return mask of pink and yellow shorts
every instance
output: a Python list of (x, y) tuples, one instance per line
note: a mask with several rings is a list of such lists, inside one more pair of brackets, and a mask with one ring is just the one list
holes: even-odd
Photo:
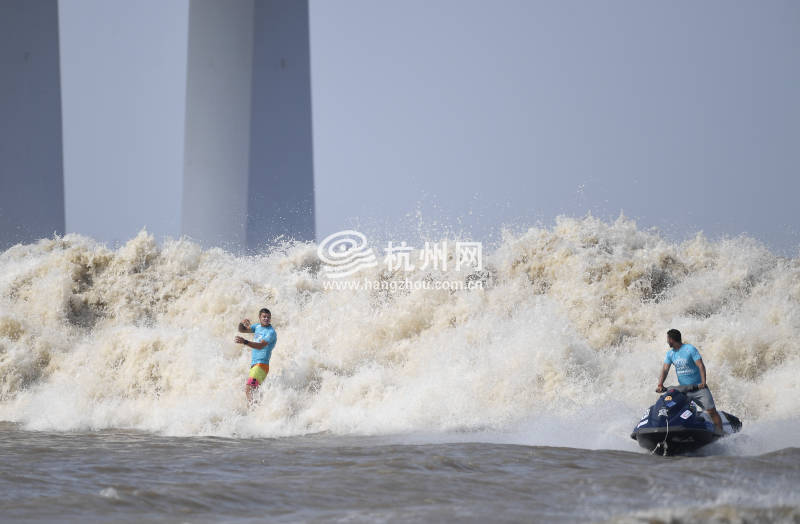
[(269, 371), (269, 365), (267, 364), (257, 363), (250, 368), (249, 377), (245, 383), (253, 388), (258, 388), (261, 383), (263, 383)]

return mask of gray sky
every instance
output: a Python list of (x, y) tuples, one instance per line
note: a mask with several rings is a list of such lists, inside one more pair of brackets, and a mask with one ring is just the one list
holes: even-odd
[(158, 237), (173, 235), (180, 230), (188, 25), (188, 0), (138, 0), (134, 2), (119, 0), (62, 0), (58, 3), (60, 23), (66, 231), (88, 234), (105, 241), (128, 240), (144, 226)]
[[(701, 228), (711, 235), (747, 232), (788, 253), (800, 243), (797, 196), (800, 192), (800, 4), (793, 2), (571, 2), (444, 0), (311, 0), (312, 84), (318, 238), (347, 227), (411, 236), (418, 219), (406, 217), (419, 209), (425, 223), (465, 229), (484, 240), (503, 223), (518, 227), (551, 220), (559, 213), (615, 218), (622, 210), (645, 227), (657, 226), (680, 238)], [(181, 204), (169, 202), (180, 191), (184, 106), (187, 1), (183, 0), (130, 2), (95, 0), (61, 0), (61, 24), (67, 230), (128, 238), (139, 229), (141, 218), (114, 214), (114, 198), (135, 198), (150, 206), (146, 227), (159, 236), (176, 230)], [(107, 172), (124, 173), (123, 185), (108, 184)], [(101, 9), (104, 24), (91, 15)]]
[(680, 237), (702, 228), (710, 235), (748, 232), (784, 250), (798, 245), (800, 177), (800, 5), (796, 2), (576, 2), (443, 0), (359, 1), (312, 1), (311, 18), (316, 187), (318, 196), (318, 237), (347, 224), (394, 220), (421, 204), (423, 219), (463, 223), (479, 237), (504, 222), (517, 225), (550, 220), (559, 213), (616, 217), (622, 210), (645, 226), (657, 226)]

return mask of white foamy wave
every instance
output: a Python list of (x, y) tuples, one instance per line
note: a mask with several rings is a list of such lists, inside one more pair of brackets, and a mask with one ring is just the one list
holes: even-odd
[[(594, 219), (562, 219), (552, 228), (532, 228), (520, 235), (506, 234), (497, 249), (484, 255), (485, 272), (469, 275), (454, 270), (388, 275), (380, 265), (362, 268), (357, 275), (374, 280), (398, 278), (484, 279), (486, 286), (456, 291), (426, 288), (397, 291), (327, 288), (315, 244), (290, 244), (260, 257), (236, 257), (219, 249), (204, 250), (187, 240), (171, 241), (160, 246), (144, 231), (116, 251), (76, 234), (14, 247), (0, 254), (0, 417), (32, 429), (65, 430), (122, 427), (180, 435), (284, 436), (318, 432), (341, 434), (440, 433), (466, 432), (526, 443), (636, 449), (626, 434), (652, 399), (668, 328), (676, 327), (702, 352), (717, 405), (740, 416), (763, 452), (770, 449), (770, 428), (786, 422), (796, 425), (800, 406), (800, 348), (800, 261), (776, 256), (753, 239), (743, 237), (712, 242), (701, 236), (677, 244), (621, 218), (612, 224)], [(279, 338), (260, 404), (248, 414), (242, 390), (250, 356), (232, 341), (239, 320), (269, 306)], [(799, 445), (784, 438), (779, 446)]]

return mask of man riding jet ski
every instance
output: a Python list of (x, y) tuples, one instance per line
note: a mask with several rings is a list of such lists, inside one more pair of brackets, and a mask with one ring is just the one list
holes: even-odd
[(691, 452), (722, 437), (739, 431), (743, 425), (737, 417), (723, 411), (718, 414), (722, 422), (723, 432), (717, 432), (713, 421), (708, 413), (700, 408), (697, 403), (689, 399), (687, 395), (697, 391), (697, 385), (669, 387), (660, 397), (654, 405), (649, 408), (631, 434), (631, 438), (637, 440), (640, 446), (654, 453), (658, 452), (664, 456)]
[[(666, 455), (671, 441), (675, 444), (670, 452), (690, 451), (725, 435), (727, 425), (727, 432), (737, 432), (741, 427), (741, 421), (729, 414), (725, 414), (724, 421), (716, 409), (712, 395), (706, 384), (706, 369), (698, 350), (692, 345), (683, 343), (680, 331), (672, 329), (667, 332), (667, 341), (670, 348), (667, 353), (662, 368), (656, 392), (661, 393), (665, 391), (663, 383), (668, 374), (670, 365), (674, 364), (680, 385), (669, 389), (648, 411), (634, 430), (631, 436), (642, 446), (655, 451), (656, 444), (663, 448), (662, 453)], [(670, 435), (670, 423), (673, 429)]]

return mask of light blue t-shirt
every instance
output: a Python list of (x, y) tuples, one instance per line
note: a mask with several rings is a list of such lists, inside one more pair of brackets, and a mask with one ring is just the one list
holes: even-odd
[(668, 349), (664, 362), (666, 364), (674, 364), (679, 383), (682, 385), (694, 385), (701, 383), (701, 376), (699, 368), (695, 362), (702, 358), (697, 349), (692, 345), (688, 344), (684, 344), (677, 351), (672, 349)]
[(266, 341), (267, 345), (262, 349), (252, 349), (251, 367), (252, 366), (258, 363), (269, 364), (270, 358), (277, 341), (277, 336), (275, 331), (271, 325), (264, 327), (259, 323), (251, 324), (250, 329), (255, 335), (254, 338), (254, 342), (259, 342)]

